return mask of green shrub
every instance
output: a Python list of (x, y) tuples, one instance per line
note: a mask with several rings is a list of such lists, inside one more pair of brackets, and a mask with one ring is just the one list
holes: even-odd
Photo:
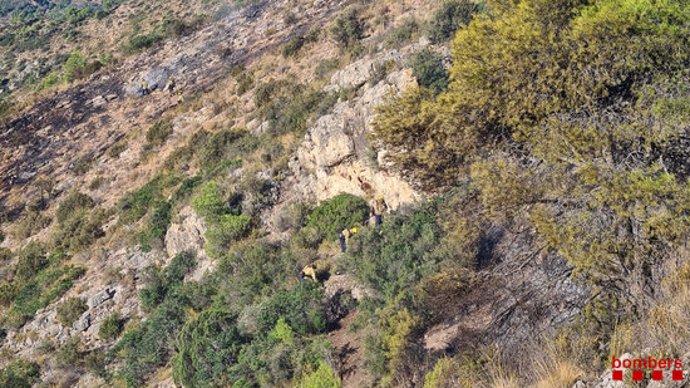
[(172, 202), (177, 203), (189, 197), (197, 186), (203, 181), (203, 177), (199, 176), (195, 176), (190, 178), (186, 178), (180, 185), (174, 193), (172, 197)]
[(322, 305), (323, 291), (319, 285), (312, 282), (303, 282), (289, 291), (280, 291), (260, 305), (259, 313), (257, 318), (258, 328), (260, 332), (267, 333), (274, 328), (276, 324), (281, 318), (296, 332), (300, 334), (317, 333), (322, 332), (326, 327), (327, 322), (324, 308)]
[(210, 181), (202, 187), (199, 194), (193, 199), (192, 204), (193, 208), (198, 215), (209, 221), (212, 221), (217, 219), (226, 212), (226, 207), (223, 199), (224, 195), (221, 189), (218, 185), (216, 181)]
[(170, 14), (169, 14), (164, 17), (159, 28), (160, 32), (168, 37), (177, 37), (181, 36), (186, 35), (194, 31), (197, 27), (203, 23), (204, 18), (203, 16), (199, 16), (189, 22), (177, 18)]
[(260, 84), (261, 85), (257, 86), (254, 92), (254, 101), (257, 108), (261, 108), (268, 104), (275, 97), (278, 92), (286, 86), (286, 82), (284, 81), (269, 80), (268, 82)]
[(104, 236), (105, 234), (101, 227), (109, 215), (105, 210), (100, 209), (90, 212), (85, 209), (80, 209), (71, 214), (70, 217), (61, 224), (53, 237), (55, 247), (59, 250), (76, 252), (86, 248), (98, 239)]
[(408, 216), (396, 216), (390, 217), (378, 228), (367, 228), (360, 233), (357, 239), (352, 240), (348, 247), (348, 257), (346, 264), (351, 272), (360, 280), (389, 300), (398, 295), (401, 291), (408, 290), (426, 275), (434, 273), (441, 258), (434, 252), (439, 243), (442, 232), (436, 222), (433, 209), (421, 209)]
[(61, 304), (57, 309), (57, 320), (64, 326), (68, 327), (72, 325), (84, 312), (88, 310), (88, 307), (85, 300), (81, 298), (71, 297)]
[(281, 52), (283, 57), (287, 58), (288, 57), (294, 56), (307, 44), (318, 41), (320, 33), (320, 30), (315, 30), (305, 35), (301, 35), (293, 36), (286, 44), (283, 48)]
[(139, 235), (139, 242), (142, 248), (142, 250), (146, 252), (152, 250), (152, 244), (161, 244), (165, 237), (171, 222), (171, 204), (167, 201), (159, 204), (155, 207), (144, 229)]
[(258, 139), (246, 130), (234, 129), (226, 129), (210, 135), (206, 134), (198, 142), (198, 148), (195, 152), (202, 167), (207, 171), (211, 171), (228, 162), (232, 161), (253, 150), (258, 146)]
[(147, 130), (146, 135), (147, 147), (155, 147), (163, 145), (171, 134), (173, 133), (173, 128), (171, 120), (159, 120), (152, 126)]
[(340, 14), (335, 20), (330, 29), (331, 36), (336, 43), (342, 47), (349, 47), (356, 43), (364, 37), (364, 22), (360, 19), (358, 7), (349, 7)]
[(169, 292), (177, 289), (182, 283), (185, 276), (196, 267), (197, 263), (193, 254), (187, 252), (183, 252), (173, 257), (167, 267), (162, 270), (156, 267), (152, 267), (148, 268), (145, 274), (145, 287), (141, 289), (139, 294), (143, 306), (148, 309), (153, 309), (165, 299)]
[(11, 250), (8, 248), (4, 247), (0, 247), (0, 263), (3, 263), (8, 261), (12, 258), (13, 254)]
[(475, 14), (479, 12), (482, 8), (476, 1), (470, 0), (446, 0), (443, 4), (435, 13), (430, 24), (429, 31), (430, 39), (435, 43), (441, 43), (446, 41), (451, 38), (456, 31), (461, 27), (466, 25), (471, 21)]
[(117, 337), (122, 332), (124, 325), (124, 320), (118, 312), (115, 312), (104, 319), (100, 325), (98, 334), (101, 339), (112, 339)]
[(15, 238), (23, 240), (29, 238), (50, 225), (52, 220), (41, 212), (39, 211), (29, 211), (15, 226), (12, 231)]
[(428, 48), (424, 48), (420, 52), (416, 53), (412, 60), (412, 64), (413, 74), (417, 80), (418, 84), (422, 87), (431, 89), (437, 94), (446, 89), (449, 81), (449, 75), (443, 64), (443, 56)]
[(218, 257), (228, 250), (232, 244), (244, 237), (246, 237), (251, 230), (252, 226), (252, 219), (248, 216), (243, 214), (239, 215), (226, 214), (221, 216), (217, 221), (210, 225), (206, 233), (206, 237), (208, 241), (207, 252), (213, 257)]
[(179, 177), (175, 175), (159, 175), (147, 183), (139, 189), (124, 196), (118, 205), (120, 212), (120, 216), (119, 220), (120, 224), (131, 224), (137, 221), (147, 214), (149, 209), (163, 202), (164, 201), (163, 190), (179, 183)]
[(77, 191), (71, 191), (60, 204), (56, 212), (56, 218), (59, 224), (63, 224), (76, 214), (82, 210), (95, 208), (96, 202), (89, 196)]
[(173, 376), (176, 383), (182, 386), (201, 386), (205, 385), (218, 386), (229, 386), (225, 376), (228, 366), (235, 364), (242, 345), (246, 341), (238, 330), (236, 324), (236, 316), (223, 307), (212, 307), (203, 311), (197, 318), (186, 323), (178, 335), (176, 345), (178, 352), (173, 361)]
[(311, 118), (325, 114), (338, 100), (338, 95), (334, 93), (328, 93), (321, 91), (316, 91), (295, 87), (292, 93), (288, 92), (281, 95), (273, 99), (269, 105), (263, 110), (263, 116), (269, 121), (271, 132), (277, 134), (282, 134), (291, 132), (295, 132), (300, 136), (306, 128)]
[(137, 52), (151, 47), (155, 44), (163, 40), (163, 36), (156, 33), (149, 34), (136, 34), (130, 37), (127, 43), (124, 47), (124, 51), (128, 54), (132, 54)]
[(62, 367), (75, 367), (79, 366), (82, 362), (82, 352), (80, 351), (81, 343), (79, 336), (72, 336), (61, 346), (56, 355), (57, 363)]
[(312, 229), (301, 233), (314, 233), (319, 241), (325, 238), (331, 239), (336, 239), (338, 235), (343, 229), (361, 225), (368, 217), (369, 207), (366, 201), (359, 197), (346, 193), (342, 193), (328, 200), (322, 201), (311, 213), (307, 218), (306, 229)]
[(6, 307), (10, 305), (17, 295), (17, 291), (16, 287), (13, 283), (6, 281), (0, 282), (0, 306)]
[(27, 280), (21, 284), (17, 284), (18, 288), (13, 304), (1, 319), (3, 326), (16, 329), (20, 327), (40, 309), (48, 305), (60, 297), (71, 288), (74, 280), (80, 278), (85, 272), (84, 268), (69, 266), (61, 266), (54, 264), (34, 274), (32, 278)]
[(248, 245), (242, 245), (223, 255), (219, 262), (217, 273), (223, 279), (232, 278), (231, 282), (225, 286), (227, 301), (225, 301), (228, 305), (239, 310), (245, 306), (256, 303), (262, 299), (271, 295), (287, 281), (295, 276), (299, 272), (294, 255), (288, 250), (278, 246), (259, 241)]
[(240, 66), (232, 70), (233, 77), (237, 83), (236, 94), (240, 96), (243, 95), (251, 89), (254, 85), (255, 80), (252, 73), (246, 70), (245, 66)]
[(152, 271), (156, 274), (154, 284), (147, 282), (146, 290), (150, 290), (149, 294), (154, 296), (158, 303), (147, 303), (148, 308), (152, 310), (147, 320), (138, 327), (126, 333), (110, 353), (110, 357), (115, 356), (123, 360), (122, 368), (116, 375), (125, 380), (128, 386), (140, 386), (145, 382), (148, 375), (167, 362), (175, 347), (175, 337), (187, 318), (186, 308), (191, 307), (192, 300), (182, 291), (189, 285), (182, 282), (186, 274), (196, 266), (196, 261), (193, 255), (184, 253), (174, 257), (169, 264), (163, 271), (157, 270)]
[(319, 363), (317, 370), (305, 376), (298, 385), (302, 388), (337, 388), (341, 387), (341, 382), (337, 373), (328, 365), (323, 361)]
[(113, 158), (119, 158), (120, 154), (124, 152), (124, 151), (128, 149), (128, 145), (126, 141), (120, 141), (116, 143), (108, 150), (108, 155)]
[[(63, 78), (64, 82), (68, 83), (78, 79), (84, 78), (96, 72), (102, 65), (99, 61), (89, 62), (78, 52), (73, 52), (68, 58), (63, 67)], [(44, 84), (47, 82), (52, 82), (52, 80), (48, 78), (44, 79)]]
[(32, 241), (23, 249), (18, 253), (18, 260), (15, 271), (17, 278), (21, 281), (25, 281), (34, 277), (40, 271), (48, 265), (48, 259), (46, 254), (46, 250), (43, 244), (35, 241)]
[(61, 79), (59, 75), (55, 72), (49, 72), (41, 81), (40, 86), (39, 84), (38, 89), (48, 89), (60, 83)]
[(183, 252), (173, 257), (170, 262), (163, 271), (164, 276), (168, 285), (178, 285), (183, 281), (184, 277), (196, 267), (197, 263), (195, 256), (189, 252)]
[(40, 369), (38, 364), (22, 359), (16, 359), (0, 370), (0, 386), (11, 388), (31, 388), (34, 384), (38, 382), (40, 375)]
[(328, 75), (335, 70), (339, 68), (340, 64), (340, 58), (332, 58), (330, 59), (325, 59), (318, 63), (314, 72), (317, 78), (322, 79)]
[(389, 48), (398, 48), (411, 41), (411, 40), (419, 30), (419, 25), (414, 18), (409, 18), (403, 21), (401, 25), (391, 30), (386, 36), (384, 40), (384, 45)]

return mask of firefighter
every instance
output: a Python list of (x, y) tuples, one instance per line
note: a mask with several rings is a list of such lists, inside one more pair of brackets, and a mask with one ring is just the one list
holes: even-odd
[(370, 204), (370, 215), (374, 221), (374, 225), (377, 226), (381, 225), (384, 213), (389, 209), (386, 203), (383, 195), (379, 195), (372, 200)]
[(306, 265), (300, 273), (300, 280), (302, 280), (306, 278), (309, 278), (316, 282), (318, 281), (316, 270), (314, 266), (315, 265)]
[(342, 231), (339, 236), (339, 237), (341, 252), (345, 252), (347, 248), (347, 244), (350, 238), (359, 232), (357, 227), (353, 227), (348, 229), (347, 228)]
[(146, 95), (150, 94), (150, 89), (148, 81), (146, 79), (142, 79), (141, 84), (141, 92), (142, 96), (146, 96)]

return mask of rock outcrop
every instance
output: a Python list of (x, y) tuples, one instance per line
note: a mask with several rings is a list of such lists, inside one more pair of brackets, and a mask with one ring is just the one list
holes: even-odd
[[(374, 85), (362, 82), (366, 80), (356, 70), (363, 66), (368, 69), (375, 61), (364, 59), (359, 61), (333, 76), (331, 88), (338, 89), (361, 84), (356, 97), (336, 104), (331, 113), (320, 117), (308, 131), (302, 144), (289, 164), (291, 175), (284, 185), (282, 200), (288, 202), (293, 199), (311, 199), (315, 201), (323, 200), (344, 192), (367, 198), (376, 195), (384, 195), (389, 206), (394, 209), (419, 199), (423, 196), (401, 178), (378, 167), (378, 155), (369, 152), (368, 139), (375, 107), (380, 104), (389, 93), (398, 93), (415, 82), (410, 70), (401, 70), (393, 72)], [(379, 63), (393, 54), (387, 54), (377, 59)]]

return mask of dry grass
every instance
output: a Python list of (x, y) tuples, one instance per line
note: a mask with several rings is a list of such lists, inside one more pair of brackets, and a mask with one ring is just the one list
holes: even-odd
[(539, 380), (534, 384), (534, 388), (561, 388), (572, 387), (578, 378), (582, 376), (582, 372), (579, 367), (569, 360), (560, 360), (551, 365), (543, 365), (538, 368)]

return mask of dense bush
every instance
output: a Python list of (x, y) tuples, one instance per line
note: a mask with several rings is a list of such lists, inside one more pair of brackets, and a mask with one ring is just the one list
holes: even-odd
[(56, 357), (58, 365), (64, 368), (74, 368), (79, 366), (82, 362), (82, 358), (83, 354), (81, 350), (81, 342), (79, 336), (75, 335), (66, 340), (64, 344), (61, 346), (56, 354)]
[(13, 254), (11, 250), (8, 248), (4, 247), (0, 247), (0, 263), (4, 263), (8, 261), (12, 258)]
[(218, 167), (238, 159), (243, 155), (257, 148), (258, 144), (258, 139), (246, 130), (238, 129), (226, 129), (212, 134), (202, 133), (196, 141), (198, 148), (194, 150), (201, 165), (205, 170), (209, 172)]
[(226, 375), (227, 367), (237, 362), (237, 357), (245, 339), (238, 330), (236, 324), (236, 316), (223, 307), (212, 307), (205, 310), (195, 319), (187, 322), (178, 335), (176, 344), (178, 351), (173, 361), (173, 374), (175, 382), (183, 386), (229, 386)]
[(305, 388), (337, 388), (341, 387), (341, 382), (337, 373), (328, 365), (324, 362), (320, 362), (317, 369), (303, 378), (298, 386)]
[(48, 259), (46, 249), (43, 244), (35, 241), (32, 241), (23, 249), (18, 253), (18, 261), (15, 270), (17, 278), (21, 281), (25, 281), (31, 279), (40, 271), (48, 265)]
[(130, 36), (123, 50), (127, 53), (132, 54), (137, 52), (151, 47), (155, 44), (163, 40), (163, 36), (157, 33), (153, 33), (149, 34), (137, 34)]
[(162, 244), (171, 222), (171, 204), (167, 201), (159, 204), (155, 207), (148, 221), (144, 227), (144, 229), (139, 235), (139, 242), (143, 251), (149, 251), (152, 247), (153, 244)]
[(409, 18), (404, 20), (401, 24), (390, 31), (386, 36), (384, 43), (386, 47), (393, 48), (398, 48), (411, 41), (412, 39), (419, 30), (419, 25), (417, 21), (413, 18)]
[(314, 233), (316, 242), (326, 238), (331, 239), (336, 239), (338, 235), (343, 229), (357, 226), (362, 224), (368, 217), (369, 206), (363, 199), (347, 193), (342, 193), (328, 200), (322, 201), (309, 215), (306, 220), (306, 229), (301, 233)]
[(437, 94), (446, 89), (449, 81), (449, 76), (444, 66), (442, 56), (429, 48), (425, 48), (414, 55), (411, 63), (414, 76), (421, 87), (432, 89)]
[(253, 220), (248, 216), (243, 214), (239, 215), (225, 214), (220, 217), (217, 222), (210, 225), (206, 233), (206, 237), (208, 242), (207, 251), (212, 257), (219, 257), (230, 248), (231, 245), (247, 235), (251, 230)]
[(281, 134), (293, 132), (299, 135), (306, 129), (310, 119), (323, 115), (336, 103), (338, 98), (337, 94), (317, 91), (296, 87), (293, 89), (285, 89), (281, 95), (272, 99), (270, 104), (264, 109), (263, 115), (269, 122), (271, 132), (275, 134)]
[(152, 310), (147, 320), (143, 322), (140, 326), (126, 332), (122, 338), (110, 352), (109, 358), (118, 357), (125, 363), (116, 376), (122, 379), (129, 386), (139, 386), (145, 381), (149, 374), (165, 364), (175, 348), (175, 337), (187, 318), (186, 309), (191, 307), (191, 302), (185, 293), (185, 288), (182, 281), (187, 273), (196, 267), (196, 261), (191, 254), (182, 254), (174, 257), (170, 263), (163, 271), (157, 270), (157, 277), (151, 285), (151, 279), (140, 295), (158, 301), (158, 303), (145, 302)]
[(31, 388), (38, 380), (40, 376), (40, 368), (36, 363), (20, 359), (18, 359), (10, 363), (0, 370), (0, 386), (15, 388)]
[(255, 303), (271, 295), (299, 272), (295, 257), (290, 251), (278, 246), (260, 242), (241, 246), (224, 255), (220, 261), (217, 275), (224, 279), (232, 275), (233, 281), (223, 287), (227, 299), (226, 304), (240, 308)]
[(212, 180), (205, 184), (194, 198), (192, 202), (193, 208), (198, 215), (209, 221), (216, 220), (228, 210), (225, 203), (223, 192), (216, 182)]
[(365, 27), (364, 23), (359, 16), (359, 10), (355, 7), (349, 7), (337, 17), (330, 29), (330, 33), (333, 40), (342, 47), (347, 47), (356, 43), (364, 37), (364, 31)]
[(118, 205), (120, 212), (119, 222), (122, 224), (131, 224), (137, 221), (147, 214), (150, 209), (164, 202), (163, 190), (179, 183), (179, 177), (172, 175), (159, 175), (137, 190), (128, 194), (121, 199)]
[(99, 61), (88, 62), (79, 52), (73, 52), (68, 58), (63, 66), (63, 80), (68, 83), (78, 79), (85, 78), (98, 70), (103, 64)]
[(110, 315), (103, 320), (100, 325), (98, 334), (101, 339), (112, 339), (117, 337), (122, 332), (124, 325), (124, 320), (120, 314), (116, 312)]
[(426, 275), (433, 273), (441, 258), (434, 252), (442, 233), (436, 222), (434, 209), (421, 209), (408, 216), (388, 217), (385, 223), (378, 229), (370, 228), (362, 231), (358, 239), (353, 240), (348, 249), (348, 259), (346, 263), (356, 277), (386, 298), (392, 298), (404, 290), (408, 290)]
[(59, 224), (63, 224), (70, 218), (80, 211), (94, 208), (96, 204), (94, 200), (86, 194), (76, 191), (71, 191), (60, 204), (56, 212), (56, 218)]
[(105, 210), (99, 209), (89, 212), (83, 208), (70, 216), (66, 221), (61, 224), (53, 237), (55, 247), (61, 250), (75, 252), (87, 247), (97, 240), (105, 235), (102, 226), (109, 215)]
[(195, 268), (197, 263), (193, 253), (184, 252), (173, 257), (167, 267), (162, 270), (156, 267), (152, 267), (148, 268), (145, 274), (145, 280), (146, 286), (140, 290), (140, 298), (144, 307), (148, 309), (153, 309), (166, 298), (167, 294), (171, 291), (179, 288), (186, 274)]
[(83, 298), (70, 297), (57, 308), (57, 319), (63, 326), (70, 327), (81, 315), (83, 313), (88, 310), (88, 306)]
[[(687, 163), (668, 163), (686, 136), (688, 113), (687, 86), (688, 44), (690, 5), (680, 1), (657, 3), (631, 0), (563, 1), (524, 0), (515, 2), (491, 2), (490, 15), (478, 15), (455, 35), (452, 45), (453, 65), (448, 88), (437, 96), (417, 88), (392, 99), (380, 109), (373, 126), (377, 139), (388, 149), (391, 160), (415, 182), (433, 191), (459, 184), (466, 177), (478, 196), (477, 212), (497, 223), (525, 223), (549, 252), (565, 258), (577, 274), (599, 292), (584, 314), (582, 327), (594, 349), (608, 346), (613, 327), (628, 319), (637, 319), (635, 302), (634, 283), (648, 276), (629, 276), (652, 266), (665, 266), (664, 261), (679, 254), (690, 227), (686, 215), (688, 211)], [(404, 255), (380, 262), (389, 252), (376, 248), (376, 240), (365, 231), (351, 246), (353, 273), (387, 296), (409, 284), (401, 279), (418, 279), (426, 271), (407, 265), (406, 249), (393, 241), (385, 245)], [(448, 291), (444, 278), (432, 276), (423, 283), (439, 293)], [(420, 252), (415, 256), (431, 265), (437, 260)], [(627, 305), (613, 311), (598, 306)], [(381, 229), (384, 237), (392, 222), (386, 222)]]
[(29, 279), (24, 282), (16, 284), (17, 288), (16, 295), (13, 303), (2, 318), (1, 322), (3, 327), (15, 328), (19, 328), (39, 310), (59, 298), (72, 287), (73, 281), (81, 277), (85, 272), (84, 268), (54, 264), (36, 273)]
[(280, 291), (268, 300), (261, 304), (257, 319), (258, 327), (261, 332), (267, 332), (275, 327), (276, 323), (282, 318), (294, 330), (299, 334), (316, 333), (322, 332), (326, 327), (326, 319), (324, 307), (322, 306), (323, 290), (316, 284), (312, 282), (303, 282), (289, 291)]
[(446, 41), (451, 38), (456, 31), (461, 27), (467, 25), (472, 19), (476, 13), (480, 11), (482, 7), (478, 2), (471, 0), (446, 0), (442, 5), (435, 13), (430, 23), (429, 30), (430, 39), (435, 43), (441, 43)]

